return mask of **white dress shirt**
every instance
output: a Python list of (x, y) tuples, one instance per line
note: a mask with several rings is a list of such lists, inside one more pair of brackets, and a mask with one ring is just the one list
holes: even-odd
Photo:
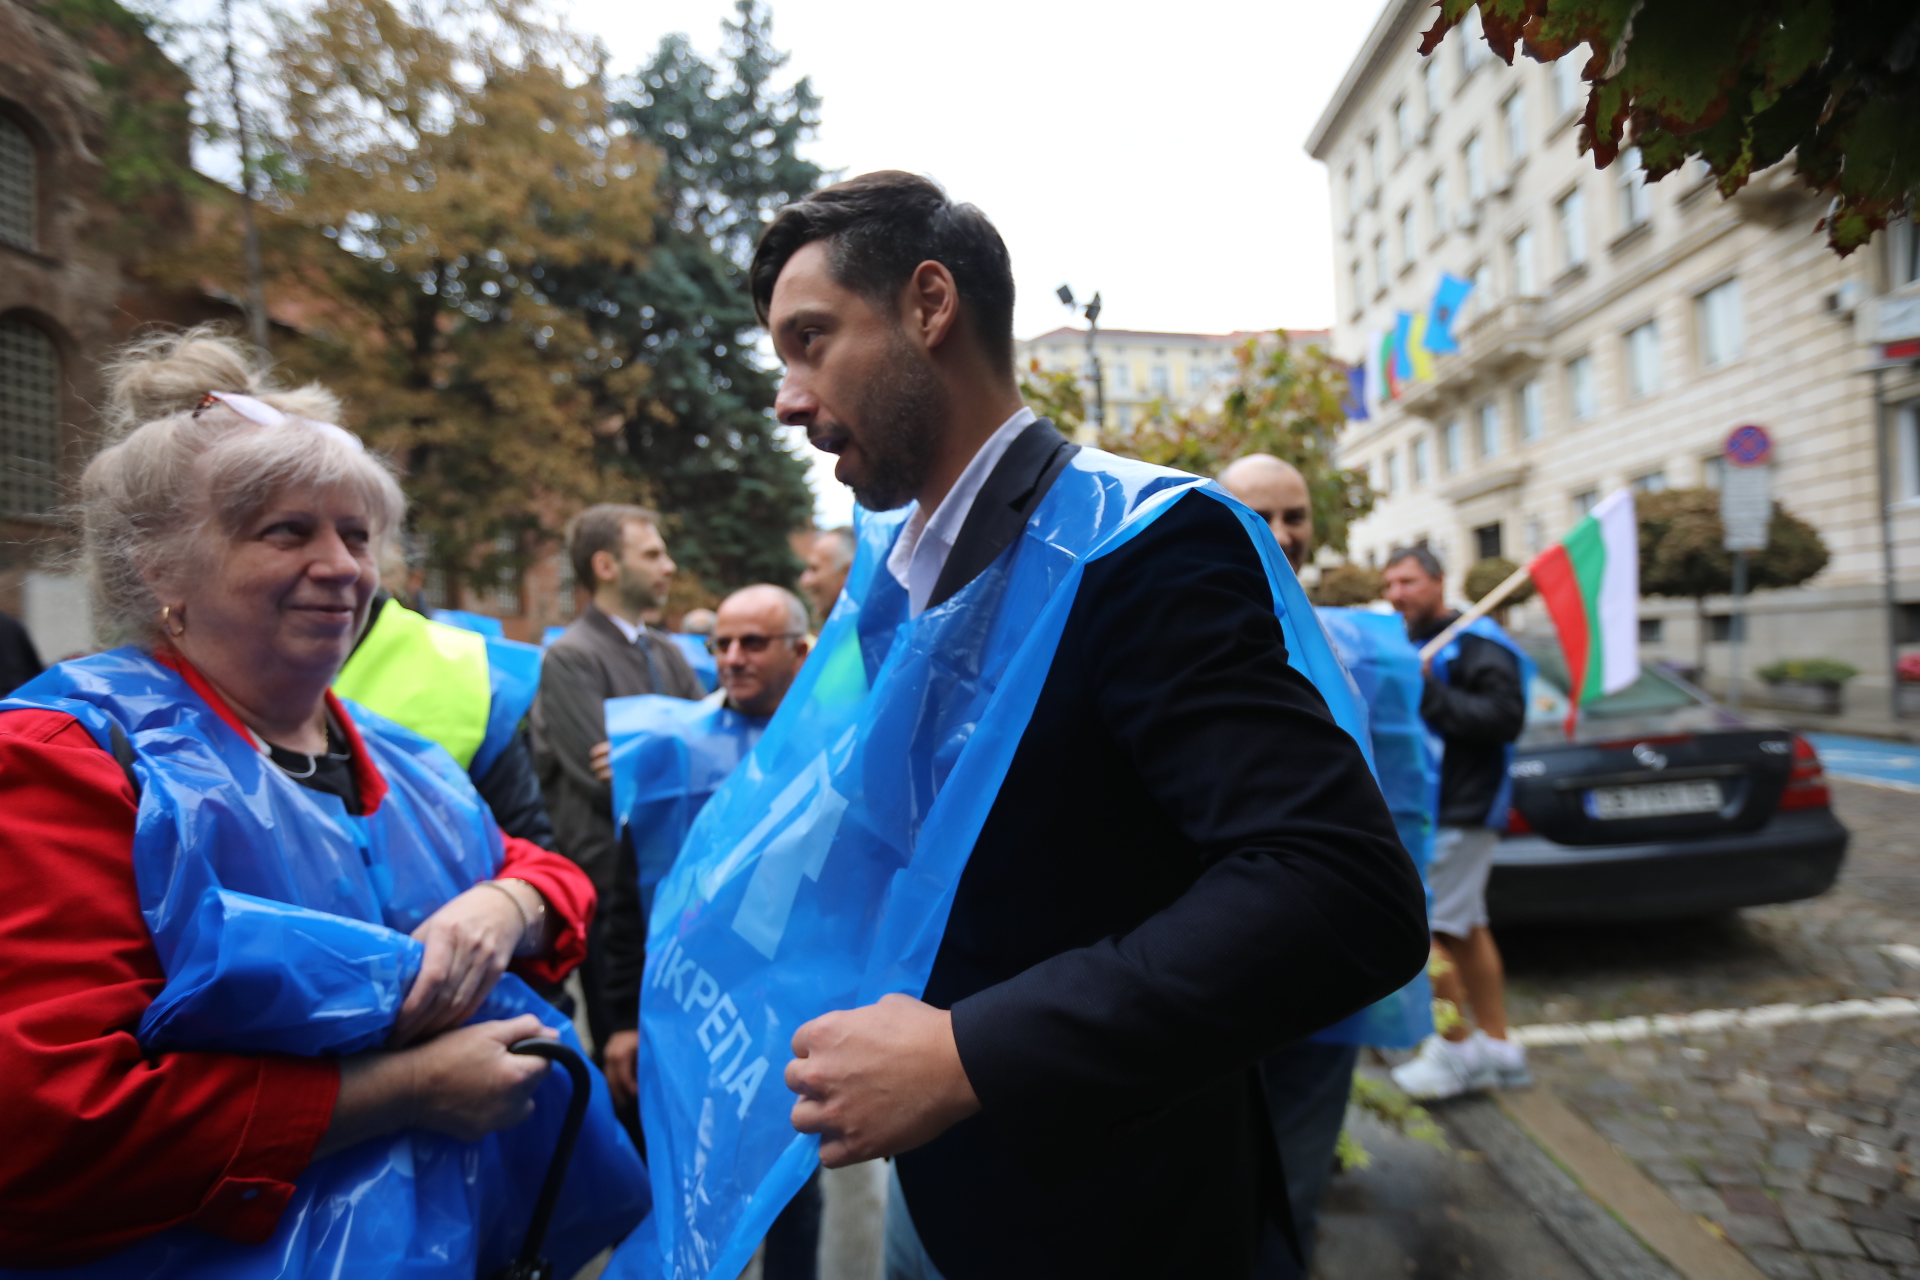
[(616, 613), (603, 611), (608, 618), (621, 632), (629, 644), (638, 644), (642, 631), (642, 625), (631, 623)]
[(889, 556), (887, 567), (891, 575), (908, 591), (911, 617), (924, 612), (958, 535), (984, 483), (1018, 434), (1038, 419), (1033, 409), (1024, 406), (1000, 426), (979, 449), (943, 500), (930, 516), (915, 505)]

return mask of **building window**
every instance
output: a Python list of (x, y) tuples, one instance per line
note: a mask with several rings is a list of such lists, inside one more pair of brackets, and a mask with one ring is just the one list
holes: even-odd
[(1427, 190), (1428, 216), (1433, 238), (1437, 239), (1444, 234), (1448, 226), (1448, 215), (1446, 182), (1444, 173), (1436, 173), (1428, 181)]
[(1120, 429), (1124, 431), (1133, 428), (1133, 414), (1131, 405), (1119, 405), (1116, 410)]
[(1441, 103), (1440, 69), (1441, 65), (1440, 59), (1429, 57), (1422, 61), (1421, 73), (1424, 95), (1424, 103), (1427, 115), (1431, 119), (1439, 114)]
[[(518, 567), (511, 564), (501, 565), (495, 575), (495, 603), (498, 613), (503, 616), (518, 616), (522, 611), (521, 594), (521, 573)], [(517, 551), (517, 540), (510, 534), (502, 534), (495, 539), (494, 548), (497, 555), (513, 557)]]
[(1662, 642), (1663, 636), (1663, 619), (1657, 618), (1641, 618), (1638, 623), (1639, 635), (1639, 641), (1644, 644), (1658, 644)]
[(1414, 125), (1412, 105), (1407, 98), (1401, 97), (1394, 102), (1392, 110), (1398, 150), (1402, 155), (1410, 152), (1417, 143), (1416, 129)]
[(1585, 263), (1587, 256), (1583, 192), (1577, 187), (1557, 200), (1555, 207), (1561, 254), (1561, 264), (1564, 269), (1571, 269)]
[(1373, 243), (1376, 288), (1376, 292), (1383, 292), (1389, 287), (1390, 273), (1387, 245), (1384, 237), (1376, 237)]
[(1171, 384), (1169, 370), (1165, 365), (1155, 365), (1150, 368), (1150, 386), (1153, 394), (1160, 397), (1165, 397), (1171, 394)]
[(1389, 450), (1385, 456), (1385, 493), (1390, 495), (1399, 492), (1401, 488), (1400, 458), (1397, 451)]
[(1397, 218), (1397, 229), (1399, 257), (1403, 266), (1411, 266), (1415, 260), (1414, 209), (1409, 205), (1400, 211)]
[(448, 578), (444, 568), (434, 566), (428, 568), (424, 575), (423, 590), (426, 605), (430, 608), (450, 608), (452, 599)]
[(1413, 441), (1410, 449), (1412, 480), (1415, 487), (1420, 487), (1427, 483), (1430, 473), (1429, 444), (1428, 438), (1422, 434)]
[(0, 114), (0, 242), (31, 250), (37, 244), (37, 157), (31, 141), (23, 128), (13, 120)]
[(1461, 54), (1462, 77), (1469, 75), (1491, 56), (1484, 40), (1480, 15), (1477, 8), (1470, 8), (1458, 24)]
[(1485, 312), (1494, 301), (1492, 272), (1484, 261), (1474, 265), (1468, 273), (1468, 278), (1472, 287), (1461, 309), (1461, 319), (1475, 317)]
[(1584, 421), (1593, 417), (1597, 410), (1596, 393), (1592, 356), (1582, 355), (1568, 362), (1565, 367), (1566, 371), (1569, 411), (1574, 421)]
[(1626, 349), (1629, 391), (1630, 396), (1637, 399), (1658, 391), (1660, 387), (1659, 344), (1656, 322), (1648, 321), (1631, 330), (1626, 336)]
[(1187, 371), (1188, 388), (1190, 392), (1200, 392), (1206, 389), (1209, 381), (1208, 371), (1203, 364), (1189, 364)]
[(1381, 184), (1383, 175), (1378, 134), (1368, 136), (1365, 143), (1370, 190), (1377, 190)]
[(1891, 224), (1888, 230), (1890, 277), (1894, 289), (1920, 282), (1920, 219), (1910, 217)]
[(1573, 495), (1572, 503), (1577, 518), (1589, 515), (1599, 500), (1599, 494), (1597, 489), (1587, 489)]
[(1501, 104), (1501, 115), (1502, 127), (1509, 165), (1516, 163), (1528, 154), (1528, 141), (1525, 117), (1525, 97), (1523, 92), (1517, 91), (1508, 96)]
[(1481, 458), (1493, 458), (1501, 452), (1501, 433), (1498, 406), (1494, 400), (1487, 400), (1477, 408), (1478, 447)]
[(1645, 178), (1641, 155), (1638, 148), (1627, 148), (1620, 153), (1615, 165), (1618, 175), (1618, 190), (1620, 221), (1623, 229), (1631, 229), (1647, 222), (1650, 217), (1650, 193)]
[(1539, 554), (1544, 545), (1544, 528), (1542, 520), (1537, 516), (1528, 516), (1525, 522), (1525, 543), (1528, 556)]
[(1721, 488), (1725, 465), (1724, 455), (1715, 454), (1702, 459), (1701, 482), (1702, 486), (1716, 491)]
[(1518, 412), (1521, 440), (1528, 443), (1541, 437), (1544, 429), (1544, 414), (1543, 397), (1539, 381), (1534, 378), (1520, 386), (1517, 393)]
[(1700, 294), (1696, 300), (1696, 310), (1701, 364), (1706, 367), (1716, 367), (1741, 356), (1743, 335), (1739, 280), (1729, 280)]
[(1554, 110), (1557, 118), (1577, 109), (1580, 103), (1582, 82), (1580, 76), (1583, 59), (1570, 51), (1552, 64), (1550, 71)]
[(1441, 457), (1443, 470), (1449, 474), (1458, 472), (1463, 465), (1462, 432), (1460, 422), (1455, 418), (1445, 423), (1441, 430)]
[(1522, 297), (1531, 297), (1539, 295), (1535, 264), (1534, 239), (1531, 230), (1522, 230), (1509, 241), (1510, 274), (1512, 281), (1514, 295)]
[(1503, 556), (1502, 537), (1502, 526), (1499, 521), (1474, 528), (1473, 533), (1478, 560), (1497, 558)]
[(1476, 133), (1464, 143), (1462, 151), (1467, 183), (1467, 193), (1470, 201), (1477, 203), (1485, 198), (1487, 188), (1484, 157), (1484, 144)]
[(1631, 487), (1635, 492), (1648, 494), (1663, 492), (1668, 488), (1666, 475), (1663, 470), (1648, 473), (1635, 477), (1630, 482)]
[(1113, 381), (1113, 389), (1116, 394), (1128, 394), (1131, 390), (1131, 376), (1130, 363), (1116, 353), (1109, 366)]
[(1356, 216), (1360, 205), (1355, 166), (1349, 163), (1344, 171), (1342, 186), (1344, 201), (1344, 212), (1350, 218)]
[(58, 501), (58, 467), (60, 366), (57, 352), (50, 338), (40, 329), (22, 320), (0, 320), (0, 515), (38, 517), (51, 514)]
[(1357, 319), (1364, 308), (1365, 298), (1363, 264), (1357, 257), (1349, 265), (1350, 310), (1353, 317)]
[[(1899, 480), (1896, 489), (1902, 499), (1920, 498), (1920, 401), (1911, 401), (1896, 408), (1894, 412), (1894, 462)], [(1713, 461), (1724, 463), (1724, 459), (1717, 457)]]

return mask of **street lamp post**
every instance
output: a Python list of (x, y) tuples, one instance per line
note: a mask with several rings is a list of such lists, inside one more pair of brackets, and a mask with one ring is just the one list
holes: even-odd
[(1055, 294), (1068, 309), (1084, 315), (1088, 323), (1086, 342), (1090, 373), (1094, 391), (1094, 420), (1097, 431), (1105, 431), (1106, 417), (1102, 367), (1095, 346), (1098, 329), (1098, 320), (1102, 307), (1101, 295), (1098, 291), (1084, 307), (1077, 304), (1073, 293), (1069, 286), (1062, 284)]

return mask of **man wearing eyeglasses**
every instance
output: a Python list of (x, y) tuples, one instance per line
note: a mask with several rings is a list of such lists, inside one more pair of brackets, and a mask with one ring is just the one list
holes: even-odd
[[(807, 607), (794, 593), (772, 584), (758, 584), (734, 592), (719, 606), (707, 644), (718, 665), (720, 689), (703, 701), (700, 711), (664, 707), (655, 732), (680, 734), (698, 757), (743, 759), (787, 694), (809, 651)], [(603, 1062), (610, 1090), (621, 1107), (630, 1109), (636, 1102), (639, 995), (645, 960), (646, 904), (651, 894), (642, 890), (641, 858), (635, 844), (676, 846), (710, 791), (684, 772), (688, 751), (677, 750), (639, 757), (679, 765), (684, 773), (674, 780), (688, 784), (687, 803), (672, 806), (672, 830), (632, 831), (623, 846), (607, 909), (609, 938), (607, 994), (616, 1030), (607, 1041)], [(821, 1223), (821, 1190), (816, 1179), (789, 1203), (769, 1232), (763, 1270), (766, 1280), (811, 1280), (815, 1275)], [(613, 781), (608, 752), (596, 749), (594, 767), (604, 783)], [(665, 868), (653, 867), (645, 878), (650, 886)]]

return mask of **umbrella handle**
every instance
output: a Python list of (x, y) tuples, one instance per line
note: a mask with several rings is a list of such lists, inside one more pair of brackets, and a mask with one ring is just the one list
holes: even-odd
[(510, 1053), (544, 1058), (565, 1068), (572, 1080), (572, 1093), (553, 1156), (531, 1218), (519, 1258), (504, 1274), (531, 1277), (547, 1276), (553, 1268), (540, 1257), (542, 1247), (585, 1115), (591, 1092), (591, 1078), (586, 1064), (577, 1051), (555, 1040), (542, 1038), (527, 1038), (508, 1047)]

